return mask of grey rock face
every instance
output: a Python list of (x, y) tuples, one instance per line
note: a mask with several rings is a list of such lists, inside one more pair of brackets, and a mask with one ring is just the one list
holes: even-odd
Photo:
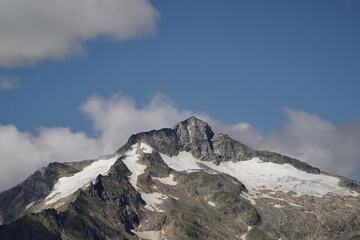
[(236, 141), (232, 139), (228, 136), (223, 134), (216, 134), (212, 140), (213, 145), (214, 147), (214, 151), (217, 155), (218, 157), (220, 162), (225, 161), (235, 161), (233, 162), (248, 160), (254, 157), (258, 156), (257, 152), (249, 147)]
[(298, 197), (287, 193), (278, 192), (276, 193), (269, 193), (267, 197), (260, 198), (256, 200), (256, 208), (262, 219), (262, 224), (258, 226), (258, 230), (267, 237), (264, 239), (315, 239), (347, 239), (356, 234), (359, 229), (360, 220), (358, 216), (360, 210), (357, 198), (334, 195), (329, 194), (323, 197), (305, 196)]
[(210, 126), (206, 123), (194, 117), (193, 117), (181, 122), (176, 126), (175, 130), (179, 140), (179, 146), (181, 151), (186, 151), (192, 153), (194, 157), (201, 160), (208, 161), (218, 162), (218, 158), (213, 151), (213, 147), (211, 139), (213, 138), (214, 134), (212, 131)]
[(358, 193), (360, 193), (360, 183), (356, 181), (342, 177), (338, 177), (340, 178), (340, 181), (339, 186), (347, 188), (354, 191)]
[(126, 152), (130, 147), (136, 143), (141, 142), (145, 143), (151, 146), (159, 152), (161, 152), (170, 156), (177, 155), (180, 149), (178, 141), (178, 136), (174, 130), (166, 128), (159, 130), (154, 130), (147, 132), (139, 133), (131, 136), (126, 144), (116, 152), (120, 154)]

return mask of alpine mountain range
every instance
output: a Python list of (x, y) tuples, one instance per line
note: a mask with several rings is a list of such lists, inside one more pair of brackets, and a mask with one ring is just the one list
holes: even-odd
[(330, 240), (353, 240), (360, 239), (360, 182), (323, 172), (319, 169), (293, 158), (272, 152), (255, 150), (223, 134), (214, 133), (207, 123), (194, 116), (181, 122), (174, 127), (135, 134), (113, 154), (94, 160), (86, 160), (77, 162), (53, 163), (38, 170), (20, 184), (0, 194), (0, 240), (32, 239), (63, 240), (82, 239), (149, 239), (160, 240), (197, 239), (290, 240), (297, 239)]

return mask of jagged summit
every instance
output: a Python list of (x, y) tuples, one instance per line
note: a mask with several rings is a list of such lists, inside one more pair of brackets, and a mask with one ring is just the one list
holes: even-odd
[(221, 162), (226, 162), (231, 161), (235, 162), (249, 160), (255, 157), (257, 157), (267, 162), (272, 162), (280, 164), (288, 163), (298, 169), (311, 173), (319, 174), (320, 170), (296, 159), (281, 155), (277, 153), (266, 151), (257, 151), (244, 144), (233, 139), (227, 135), (223, 134), (215, 134), (207, 123), (193, 116), (177, 124), (173, 129), (167, 128), (138, 133), (131, 136), (126, 144), (117, 151), (117, 154), (121, 154), (127, 151), (133, 144), (141, 142), (148, 144), (157, 151), (171, 156), (176, 155), (182, 151), (190, 152), (194, 157), (203, 161), (209, 161), (218, 164)]
[(0, 194), (0, 225), (0, 239), (175, 239), (284, 239), (349, 239), (360, 235), (360, 206), (359, 202), (360, 186), (358, 182), (324, 173), (318, 169), (298, 160), (272, 152), (255, 150), (221, 133), (214, 133), (207, 123), (195, 117), (190, 117), (173, 127), (138, 133), (131, 136), (127, 142), (112, 155), (96, 160), (73, 163), (54, 163), (36, 172), (21, 184)]
[(208, 124), (208, 123), (200, 119), (195, 116), (192, 116), (184, 120), (177, 124), (177, 126), (182, 125), (189, 125), (196, 126), (200, 128), (208, 129), (208, 128), (212, 129), (211, 128)]
[(206, 122), (199, 119), (194, 116), (191, 117), (181, 122), (175, 127), (175, 129), (179, 135), (180, 136), (184, 137), (189, 136), (188, 140), (191, 141), (195, 139), (202, 138), (206, 140), (210, 141), (214, 135), (214, 133), (211, 128)]

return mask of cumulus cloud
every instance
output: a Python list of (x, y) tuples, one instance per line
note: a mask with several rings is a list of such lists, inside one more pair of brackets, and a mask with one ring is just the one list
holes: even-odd
[(148, 0), (0, 0), (0, 66), (11, 67), (15, 66), (33, 64), (46, 59), (62, 60), (67, 57), (77, 55), (83, 52), (83, 45), (84, 41), (102, 37), (113, 41), (137, 38), (154, 31), (158, 13)]
[(178, 122), (190, 116), (195, 112), (176, 108), (175, 105), (162, 94), (157, 94), (153, 96), (148, 104), (141, 108), (136, 106), (135, 102), (130, 98), (120, 94), (115, 94), (109, 100), (96, 95), (91, 97), (82, 105), (81, 109), (90, 119), (93, 123), (94, 129), (97, 133), (99, 142), (102, 145), (103, 153), (107, 153), (113, 151), (126, 141), (130, 135), (138, 132), (167, 127), (172, 127)]
[(89, 138), (83, 133), (75, 133), (67, 128), (48, 128), (42, 127), (37, 130), (37, 135), (19, 131), (14, 125), (0, 125), (0, 191), (4, 190), (23, 180), (37, 169), (48, 164), (49, 162), (60, 161), (58, 162), (69, 161), (77, 161), (81, 159), (93, 159), (101, 150), (97, 144), (97, 140)]
[(283, 129), (265, 136), (258, 130), (247, 123), (240, 123), (232, 125), (226, 124), (203, 113), (179, 108), (165, 96), (161, 94), (155, 94), (146, 105), (139, 107), (134, 100), (121, 94), (116, 94), (109, 98), (104, 98), (98, 95), (90, 96), (79, 109), (89, 118), (93, 125), (94, 137), (90, 137), (83, 132), (74, 132), (67, 128), (55, 128), (39, 127), (34, 134), (20, 131), (13, 125), (0, 125), (0, 191), (7, 189), (22, 181), (37, 169), (51, 162), (77, 161), (87, 159), (95, 159), (101, 155), (113, 153), (126, 142), (130, 135), (138, 132), (167, 127), (172, 127), (180, 121), (194, 115), (206, 121), (213, 127), (214, 131), (228, 134), (234, 138), (255, 148), (271, 150), (303, 160), (326, 171), (352, 177), (360, 172), (360, 163), (359, 159), (360, 153), (360, 121), (353, 121), (341, 123), (336, 125), (301, 110), (294, 110), (289, 108), (283, 109), (289, 118)]
[(18, 84), (19, 78), (16, 76), (0, 76), (0, 90), (5, 90), (15, 88), (17, 87), (17, 82)]
[(355, 120), (346, 122), (342, 122), (336, 125), (328, 121), (322, 119), (316, 115), (308, 113), (302, 110), (296, 110), (284, 107), (284, 111), (288, 117), (288, 121), (281, 131), (275, 131), (258, 141), (253, 142), (250, 144), (258, 148), (270, 150), (294, 157), (318, 167), (322, 170), (341, 175), (351, 177), (359, 177), (360, 169), (360, 120)]

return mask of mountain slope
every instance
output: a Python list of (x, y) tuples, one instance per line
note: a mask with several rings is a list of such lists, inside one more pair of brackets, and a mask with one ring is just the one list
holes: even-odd
[(85, 161), (77, 163), (52, 163), (46, 168), (40, 169), (21, 184), (0, 194), (0, 239), (201, 239), (355, 239), (360, 237), (360, 184), (352, 180), (320, 172), (320, 170), (298, 160), (272, 152), (255, 150), (222, 134), (214, 134), (208, 124), (194, 117), (180, 123), (173, 129), (164, 129), (141, 133), (131, 136), (126, 144), (113, 154), (102, 159)]

